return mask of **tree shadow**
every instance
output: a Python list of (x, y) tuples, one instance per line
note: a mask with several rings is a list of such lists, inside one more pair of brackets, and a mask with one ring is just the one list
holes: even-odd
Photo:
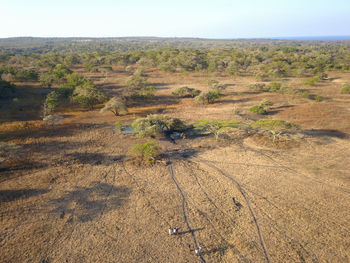
[(50, 200), (48, 203), (50, 207), (55, 207), (49, 212), (58, 215), (62, 218), (69, 215), (72, 220), (75, 219), (81, 222), (87, 222), (92, 220), (102, 213), (112, 211), (123, 205), (127, 200), (130, 194), (129, 188), (122, 186), (116, 186), (106, 183), (97, 182), (92, 187), (82, 187), (76, 186), (74, 190), (70, 191), (65, 191), (62, 197)]
[(201, 231), (205, 229), (204, 227), (201, 228), (193, 229), (185, 231), (179, 232), (178, 235), (183, 235), (191, 233), (191, 234), (197, 232), (197, 231)]
[(123, 160), (126, 156), (110, 156), (100, 153), (93, 153), (87, 152), (83, 153), (79, 152), (74, 152), (76, 153), (70, 153), (65, 155), (65, 157), (69, 159), (69, 161), (73, 162), (77, 162), (81, 164), (99, 165), (102, 164), (110, 164), (111, 161), (119, 161)]
[(346, 139), (350, 138), (350, 135), (346, 133), (337, 130), (329, 129), (312, 129), (310, 130), (303, 130), (302, 133), (306, 134), (304, 135), (309, 135), (309, 136), (321, 138), (324, 137), (331, 137), (335, 138)]
[(128, 104), (129, 107), (143, 107), (147, 106), (166, 105), (174, 105), (179, 103), (180, 101), (180, 99), (176, 97), (168, 95), (159, 95), (152, 98), (146, 99), (131, 100)]
[(209, 255), (213, 253), (217, 253), (224, 254), (226, 250), (230, 249), (234, 249), (236, 248), (232, 245), (226, 245), (228, 246), (224, 246), (215, 248), (201, 252), (202, 255)]
[(178, 149), (170, 150), (165, 153), (165, 155), (169, 156), (169, 158), (176, 160), (181, 160), (186, 159), (188, 158), (197, 156), (197, 155), (199, 151), (195, 149), (191, 148), (189, 149)]
[(0, 141), (7, 141), (15, 139), (31, 138), (52, 137), (67, 137), (75, 135), (81, 132), (86, 129), (92, 129), (101, 128), (109, 126), (109, 124), (95, 124), (97, 125), (89, 124), (59, 124), (51, 126), (47, 125), (43, 126), (36, 126), (20, 127), (16, 129), (9, 131), (4, 132), (0, 132)]
[(17, 189), (15, 190), (0, 190), (0, 202), (9, 202), (22, 198), (28, 198), (30, 197), (39, 195), (44, 194), (50, 191), (49, 189)]
[(244, 98), (240, 99), (226, 99), (218, 100), (218, 103), (242, 103), (250, 101), (251, 100), (247, 98)]

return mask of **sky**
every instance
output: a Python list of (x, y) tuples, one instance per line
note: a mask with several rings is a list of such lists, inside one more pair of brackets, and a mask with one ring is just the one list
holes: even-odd
[(170, 1), (164, 0), (35, 0), (0, 0), (0, 38), (24, 36), (43, 37), (115, 37), (138, 36), (177, 37), (224, 38), (257, 38), (303, 36), (350, 36), (350, 0), (174, 0)]

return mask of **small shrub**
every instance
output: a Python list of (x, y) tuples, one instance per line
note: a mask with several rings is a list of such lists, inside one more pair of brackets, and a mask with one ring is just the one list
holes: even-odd
[(153, 140), (149, 140), (145, 143), (141, 144), (136, 144), (132, 146), (129, 152), (142, 163), (149, 165), (154, 164), (156, 160), (157, 156), (158, 158), (160, 154), (160, 146)]
[(193, 97), (198, 96), (201, 92), (202, 91), (193, 88), (189, 88), (186, 86), (182, 86), (184, 87), (179, 87), (175, 89), (172, 93), (174, 96), (183, 97)]
[(315, 101), (318, 102), (320, 102), (324, 100), (324, 98), (322, 96), (318, 95), (315, 96)]
[(215, 91), (220, 92), (225, 90), (226, 88), (226, 86), (225, 85), (220, 83), (217, 81), (212, 81), (209, 88), (213, 91)]
[(179, 119), (161, 115), (155, 114), (151, 115), (149, 115), (145, 118), (141, 118), (137, 119), (133, 122), (131, 126), (135, 131), (138, 135), (140, 137), (151, 136), (155, 136), (158, 134), (166, 133), (176, 131), (182, 131), (186, 129), (186, 125)]
[(273, 82), (269, 83), (267, 87), (269, 92), (280, 92), (282, 87), (282, 84), (277, 82)]
[(133, 74), (133, 66), (129, 65), (125, 67), (125, 71), (130, 74)]
[(265, 107), (269, 107), (273, 105), (273, 102), (269, 100), (263, 99), (265, 100), (262, 100), (259, 104), (259, 106)]
[(237, 92), (236, 94), (237, 96), (241, 96), (245, 93), (241, 92)]
[(195, 97), (195, 101), (198, 103), (203, 104), (211, 104), (213, 103), (222, 96), (218, 91), (210, 91), (206, 93), (202, 93)]
[(259, 73), (261, 72), (257, 73), (254, 75), (257, 81), (267, 81), (271, 78), (270, 77), (269, 75), (265, 73)]
[(324, 72), (317, 72), (315, 77), (316, 77), (320, 80), (326, 80), (328, 78), (328, 74)]
[(251, 124), (251, 125), (253, 128), (257, 128), (265, 130), (273, 131), (282, 130), (298, 130), (299, 128), (299, 126), (295, 124), (286, 122), (286, 121), (281, 120), (265, 119), (261, 119), (257, 121)]
[(342, 86), (341, 91), (341, 93), (344, 94), (350, 94), (350, 83), (346, 83)]
[(263, 108), (265, 107), (258, 105), (256, 105), (250, 108), (249, 109), (248, 111), (255, 114), (265, 114), (268, 112)]
[(310, 92), (308, 91), (302, 91), (300, 94), (301, 97), (304, 98), (309, 99), (310, 97)]
[(255, 84), (251, 84), (247, 86), (248, 88), (249, 89), (253, 91), (260, 92), (261, 92), (265, 91), (266, 87), (267, 86), (263, 83), (253, 83)]
[(120, 121), (116, 121), (115, 124), (115, 129), (118, 131), (122, 131), (122, 123)]

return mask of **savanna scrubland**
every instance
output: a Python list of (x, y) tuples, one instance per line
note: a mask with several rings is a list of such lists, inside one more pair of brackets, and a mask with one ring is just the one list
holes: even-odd
[[(259, 40), (226, 40), (134, 38), (106, 39), (57, 39), (16, 38), (0, 40), (0, 203), (1, 209), (0, 262), (349, 262), (350, 232), (350, 42)], [(179, 235), (167, 234), (170, 227), (179, 227)], [(204, 247), (198, 257), (194, 251), (200, 246)]]

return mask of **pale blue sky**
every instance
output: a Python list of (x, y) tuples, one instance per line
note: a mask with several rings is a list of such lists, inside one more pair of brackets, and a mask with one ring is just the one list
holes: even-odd
[(0, 0), (0, 37), (28, 36), (53, 37), (109, 37), (132, 36), (185, 37), (224, 38), (301, 36), (319, 36), (350, 35), (350, 0), (211, 0), (175, 0), (171, 1), (161, 0), (101, 0), (97, 1), (87, 0)]

